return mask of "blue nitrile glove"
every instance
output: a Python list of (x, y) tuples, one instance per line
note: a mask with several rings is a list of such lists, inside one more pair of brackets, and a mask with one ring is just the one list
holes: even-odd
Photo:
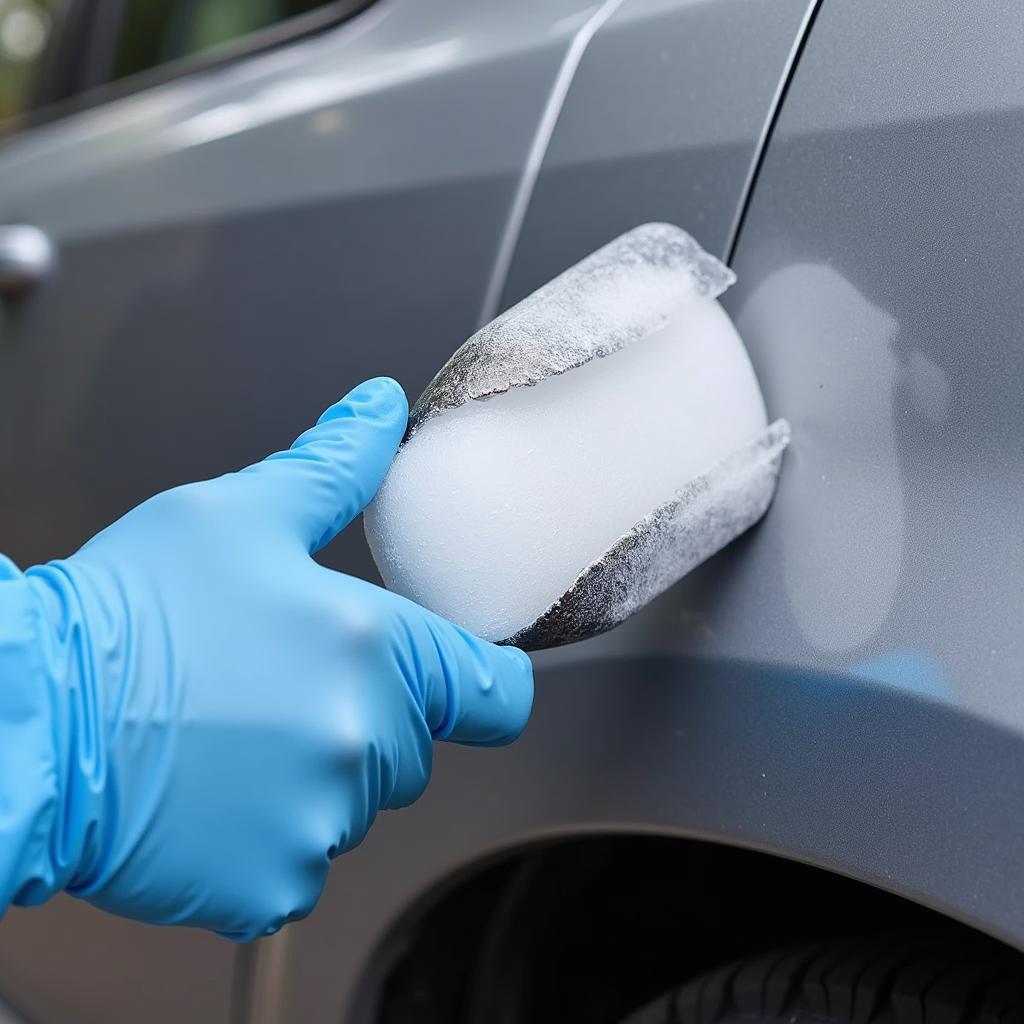
[(267, 934), (310, 911), (322, 890), (330, 858), (360, 842), (380, 808), (403, 807), (421, 795), (430, 775), (433, 737), (486, 746), (510, 741), (523, 729), (532, 701), (532, 672), (526, 654), (486, 643), (396, 594), (321, 567), (310, 556), (356, 516), (378, 488), (406, 428), (407, 402), (396, 382), (378, 378), (356, 388), (288, 449), (237, 473), (159, 494), (122, 518), (68, 559), (22, 573), (0, 555), (0, 905), (40, 902), (63, 887), (113, 912), (152, 922), (198, 924), (242, 940)]

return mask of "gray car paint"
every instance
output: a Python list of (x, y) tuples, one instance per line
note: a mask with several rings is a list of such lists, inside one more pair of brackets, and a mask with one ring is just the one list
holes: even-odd
[[(600, 30), (584, 55), (567, 96), (530, 204), (502, 304), (513, 301), (621, 230), (653, 218), (688, 224), (711, 217), (718, 228), (709, 243), (720, 250), (726, 246), (748, 175), (808, 10), (804, 2), (769, 5), (737, 0), (730, 3), (626, 3)], [(566, 665), (577, 686), (576, 696), (610, 725), (619, 720), (643, 669), (626, 659), (662, 649), (676, 624), (661, 625), (657, 638), (634, 632), (651, 618), (648, 613), (607, 637), (537, 657), (538, 699), (533, 725), (515, 749), (494, 753), (487, 766), (466, 776), (464, 752), (441, 747), (436, 753), (437, 779), (413, 813), (383, 816), (366, 842), (335, 867), (318, 913), (264, 946), (266, 984), (256, 987), (257, 1019), (327, 1021), (364, 1019), (365, 1006), (355, 1007), (361, 974), (377, 966), (378, 944), (411, 901), (475, 858), (544, 835), (589, 828), (668, 827), (664, 818), (631, 815), (625, 802), (613, 808), (603, 795), (608, 773), (602, 744), (590, 743), (589, 718), (566, 721), (567, 704), (550, 713), (547, 698), (559, 687), (559, 666)], [(690, 109), (681, 99), (692, 97), (704, 116), (721, 89), (734, 90), (713, 136), (733, 142), (703, 148), (709, 134), (693, 131), (698, 144), (690, 151), (687, 132), (669, 128)], [(663, 775), (650, 763), (651, 772), (627, 772), (637, 807), (664, 798)], [(745, 77), (725, 76), (715, 67), (737, 38), (758, 44), (744, 61)], [(623, 132), (630, 145), (616, 157), (594, 152), (597, 126), (608, 139)], [(614, 79), (628, 99), (614, 104), (604, 83)], [(577, 783), (562, 790), (551, 781), (565, 773)], [(635, 121), (652, 121), (642, 147)], [(565, 136), (586, 144), (577, 161)], [(698, 172), (705, 184), (701, 189), (681, 187)], [(431, 837), (420, 834), (429, 819)], [(665, 62), (665, 51), (679, 58)]]
[(806, 0), (792, 0), (766, 5), (760, 0), (712, 2), (626, 2), (592, 43), (577, 73), (544, 162), (544, 172), (535, 189), (501, 305), (505, 308), (618, 234), (644, 222), (664, 220), (683, 226), (710, 252), (728, 253), (740, 204), (804, 21), (812, 7)]
[[(1019, 222), (1015, 214), (1024, 130), (1018, 84), (1007, 84), (1024, 50), (1021, 25), (1011, 10), (922, 6), (825, 2), (796, 71), (743, 224), (733, 262), (740, 282), (726, 298), (756, 362), (771, 413), (792, 417), (795, 436), (775, 506), (762, 526), (624, 626), (586, 644), (537, 656), (538, 698), (533, 722), (520, 744), (482, 763), (457, 749), (439, 751), (435, 788), (407, 815), (388, 817), (332, 877), (325, 903), (359, 933), (383, 936), (409, 902), (482, 853), (570, 831), (653, 829), (750, 846), (821, 865), (907, 896), (1024, 947), (1021, 647), (1021, 487)], [(589, 62), (606, 46), (613, 65), (616, 21), (629, 25), (628, 6), (600, 33), (578, 73), (534, 195), (505, 297), (511, 301), (621, 227), (653, 217), (679, 219), (703, 203), (678, 182), (720, 180), (686, 150), (674, 159), (591, 158), (598, 101), (586, 129), (573, 129), (574, 102), (586, 109)], [(328, 971), (359, 1021), (373, 1001), (349, 1003), (352, 942), (314, 919), (281, 939), (287, 982), (279, 1009), (299, 1007), (319, 1020), (304, 993), (329, 991)], [(725, 201), (707, 241), (725, 251), (736, 212)], [(652, 54), (666, 27), (656, 21), (646, 44)], [(739, 160), (727, 143), (714, 152)]]
[[(396, 374), (414, 395), (476, 324), (493, 264), (547, 101), (572, 42), (602, 10), (587, 0), (539, 0), (513, 5), (464, 0), (426, 5), (384, 0), (354, 20), (320, 36), (122, 99), (13, 137), (0, 147), (0, 223), (31, 223), (47, 231), (58, 247), (59, 271), (23, 301), (0, 309), (0, 497), (3, 549), (22, 565), (69, 553), (98, 529), (159, 488), (233, 469), (287, 443), (348, 386), (374, 373)], [(10, 912), (0, 931), (0, 989), (38, 1020), (224, 1020), (230, 1000), (235, 947), (199, 933), (156, 930), (108, 918), (77, 902), (60, 898), (44, 909)], [(352, 531), (326, 555), (331, 564), (366, 576), (374, 572), (360, 534)]]
[[(825, 0), (788, 91), (745, 217), (744, 194), (807, 13), (804, 3), (626, 1), (583, 53), (528, 202), (502, 302), (510, 302), (617, 232), (648, 219), (676, 220), (724, 256), (738, 236), (729, 304), (759, 370), (771, 412), (791, 418), (795, 437), (776, 505), (760, 528), (611, 635), (538, 657), (537, 712), (521, 743), (499, 752), (439, 748), (434, 783), (419, 805), (381, 820), (362, 847), (338, 863), (317, 913), (259, 947), (252, 1020), (365, 1020), (350, 1009), (380, 942), (411, 902), (478, 857), (540, 837), (589, 830), (656, 830), (746, 845), (826, 866), (925, 902), (1024, 947), (1021, 650), (1021, 361), (1016, 208), (1024, 126), (1018, 68), (1024, 42), (1013, 8)], [(256, 456), (333, 397), (337, 381), (388, 369), (415, 391), (473, 325), (563, 56), (597, 7), (524, 7), (465, 2), (422, 15), (397, 2), (330, 36), (123, 103), (171, 108), (152, 134), (251, 95), (261, 73), (284, 80), (333, 46), (368, 46), (389, 19), (411, 19), (422, 42), (439, 23), (500, 26), (520, 47), (491, 44), (501, 79), (476, 60), (476, 36), (452, 67), (347, 99), (359, 114), (331, 159), (366, 167), (334, 198), (316, 192), (330, 172), (304, 167), (320, 145), (308, 108), (140, 162), (112, 193), (90, 138), (115, 148), (116, 120), (101, 110), (11, 144), (0, 156), (0, 213), (66, 232), (62, 276), (4, 326), (0, 399), (16, 412), (0, 438), (5, 544), (22, 561), (64, 550), (149, 490)], [(464, 131), (442, 152), (422, 156), (437, 184), (419, 191), (413, 171), (370, 166), (381, 130), (402, 159), (417, 153), (369, 114), (401, 107), (417, 146), (467, 109), (505, 156), (482, 177), (460, 172)], [(46, 977), (23, 983), (11, 970), (39, 959), (73, 914), (67, 902), (5, 922), (0, 934), (2, 979), (24, 1000), (45, 1000)], [(107, 934), (118, 949), (169, 939), (187, 979), (226, 947), (113, 921)], [(85, 907), (55, 973), (66, 968), (73, 999), (88, 990), (73, 955), (102, 925)], [(264, 139), (282, 161), (234, 196), (233, 163), (268, 159)], [(364, 556), (351, 540), (332, 553), (333, 563), (362, 570)], [(361, 342), (339, 349), (332, 337), (343, 322)], [(102, 1019), (131, 1019), (110, 995)], [(73, 200), (80, 189), (98, 197), (90, 214)], [(74, 1011), (56, 1001), (48, 1018), (65, 1020)], [(304, 173), (318, 198), (305, 210)], [(95, 168), (81, 182), (74, 162)]]

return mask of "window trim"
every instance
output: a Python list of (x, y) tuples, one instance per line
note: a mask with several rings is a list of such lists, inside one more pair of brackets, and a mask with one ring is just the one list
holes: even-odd
[[(113, 51), (120, 20), (122, 0), (71, 0), (56, 31), (53, 58), (45, 61), (29, 108), (0, 125), (0, 147), (19, 136), (22, 132), (189, 76), (235, 63), (246, 58), (328, 30), (350, 20), (374, 4), (378, 0), (334, 0), (314, 9), (215, 46), (206, 51), (173, 60), (116, 80), (111, 80)], [(87, 41), (77, 59), (71, 58), (70, 70), (60, 62), (62, 50), (67, 57), (66, 40), (82, 22), (82, 10), (96, 12), (96, 17), (83, 19), (89, 25)]]

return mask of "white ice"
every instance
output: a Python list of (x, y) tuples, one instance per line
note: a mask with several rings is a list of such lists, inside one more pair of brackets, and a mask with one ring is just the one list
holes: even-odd
[(427, 606), (486, 639), (506, 639), (533, 622), (570, 587), (579, 573), (679, 488), (758, 435), (767, 425), (764, 402), (740, 337), (718, 302), (683, 288), (665, 328), (606, 357), (528, 387), (520, 387), (486, 401), (472, 401), (427, 420), (402, 449), (365, 521), (373, 554), (388, 587)]

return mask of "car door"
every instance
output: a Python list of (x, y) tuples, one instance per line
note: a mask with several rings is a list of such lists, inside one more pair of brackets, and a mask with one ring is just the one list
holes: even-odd
[[(158, 489), (236, 468), (290, 442), (327, 405), (361, 378), (380, 373), (396, 375), (414, 395), (478, 320), (523, 167), (569, 47), (602, 8), (589, 0), (364, 4), (197, 0), (189, 4), (74, 2), (61, 6), (22, 0), (21, 47), (45, 71), (33, 94), (28, 67), (10, 82), (6, 138), (0, 149), (0, 333), (0, 548), (22, 565), (68, 554), (103, 526)], [(231, 992), (235, 947), (198, 933), (147, 929), (101, 915), (62, 897), (43, 910), (11, 911), (0, 928), (0, 991), (35, 1019), (87, 1021), (225, 1019)], [(330, 564), (360, 573), (373, 572), (360, 536), (345, 538), (325, 556)], [(33, 261), (24, 238), (43, 239), (53, 258)]]

